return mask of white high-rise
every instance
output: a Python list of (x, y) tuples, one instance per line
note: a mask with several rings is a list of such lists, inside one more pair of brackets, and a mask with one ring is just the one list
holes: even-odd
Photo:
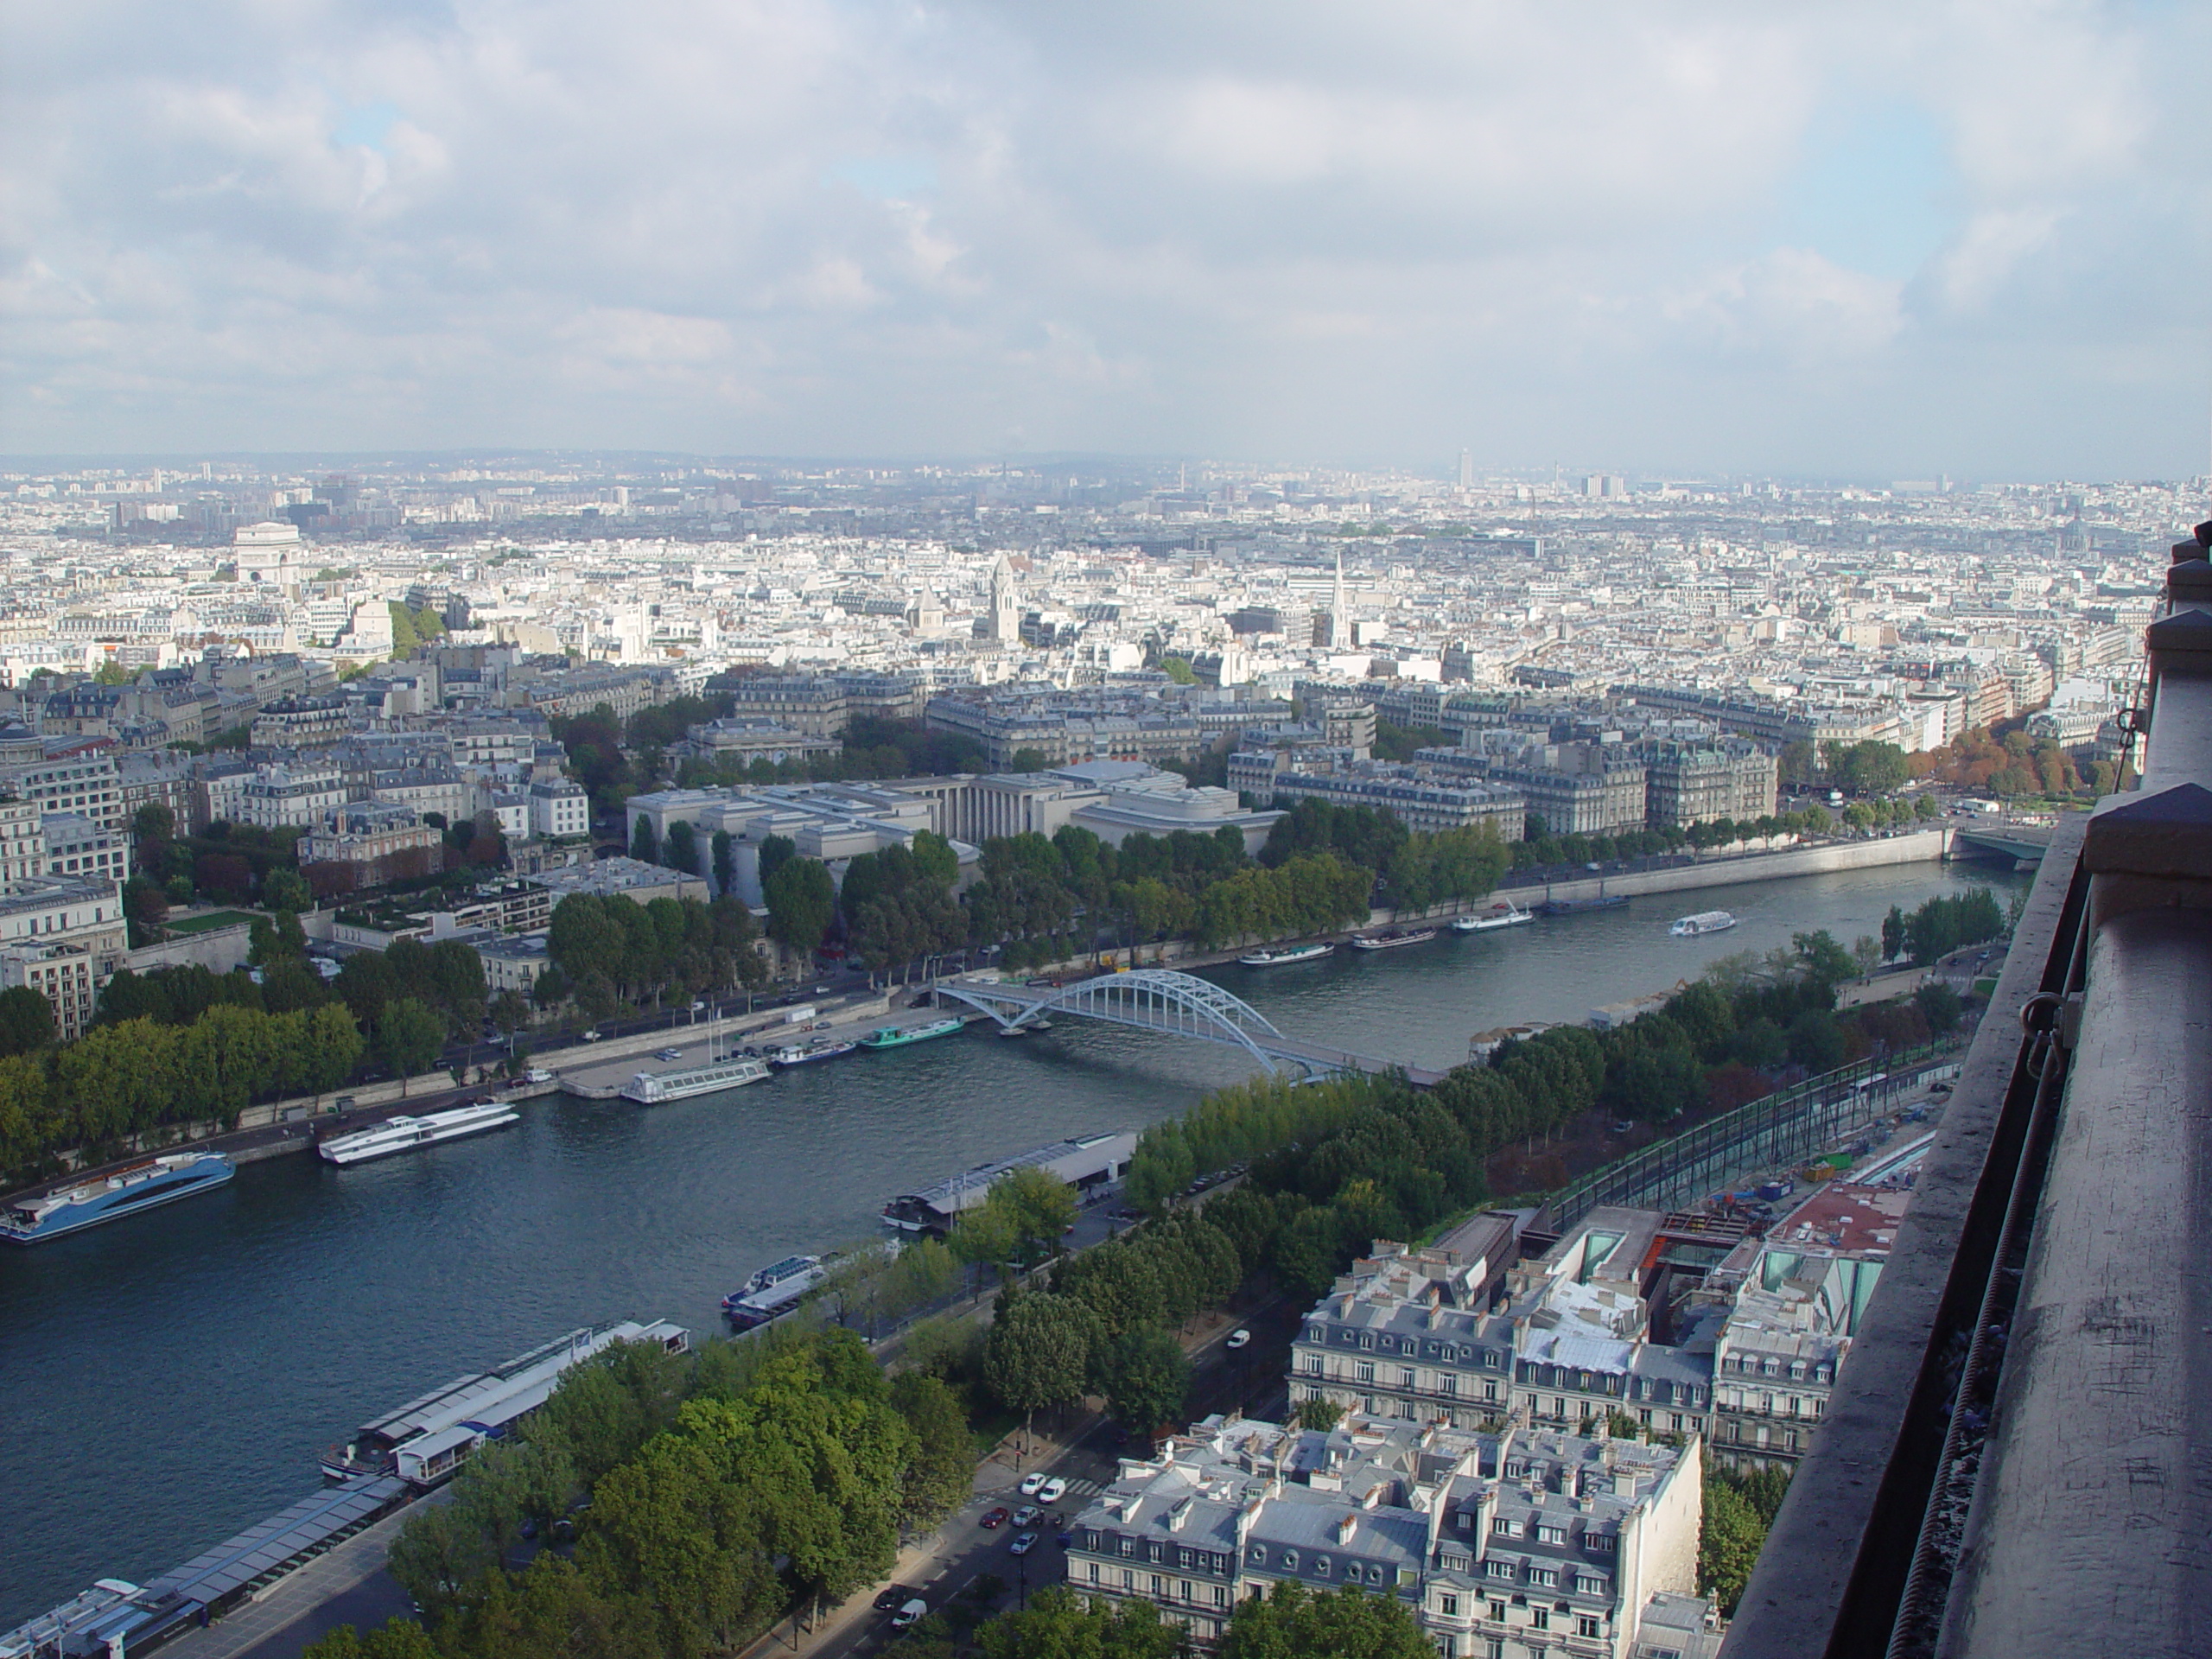
[(1020, 595), (1009, 561), (1002, 551), (995, 561), (990, 575), (988, 638), (995, 643), (1012, 645), (1020, 639)]

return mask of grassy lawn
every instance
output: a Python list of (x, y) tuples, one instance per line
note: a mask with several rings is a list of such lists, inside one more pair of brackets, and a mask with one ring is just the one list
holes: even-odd
[(250, 912), (232, 910), (226, 910), (209, 913), (180, 918), (173, 917), (164, 924), (165, 930), (173, 934), (189, 934), (207, 931), (233, 925), (248, 924), (254, 918)]

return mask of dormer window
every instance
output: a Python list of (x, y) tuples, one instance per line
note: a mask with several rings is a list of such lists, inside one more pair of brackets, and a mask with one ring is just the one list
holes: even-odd
[(1265, 1548), (1255, 1545), (1251, 1548), (1249, 1553), (1251, 1563), (1255, 1566), (1263, 1566), (1266, 1559)]
[(1294, 1573), (1298, 1570), (1299, 1558), (1297, 1552), (1294, 1550), (1287, 1550), (1282, 1553), (1281, 1564), (1284, 1571)]
[(1314, 1575), (1318, 1577), (1327, 1577), (1331, 1570), (1330, 1558), (1325, 1555), (1319, 1555), (1314, 1560), (1313, 1568)]

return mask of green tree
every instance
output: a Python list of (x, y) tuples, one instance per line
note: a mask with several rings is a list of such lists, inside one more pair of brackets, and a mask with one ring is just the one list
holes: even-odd
[(797, 855), (796, 842), (789, 837), (772, 834), (761, 841), (758, 858), (758, 876), (764, 887), (783, 865)]
[(735, 874), (733, 839), (726, 829), (714, 831), (710, 844), (714, 887), (717, 896), (728, 893), (734, 888)]
[(1906, 925), (1904, 914), (1899, 906), (1892, 905), (1884, 918), (1881, 926), (1881, 953), (1884, 960), (1894, 960), (1904, 952), (1906, 940)]
[(1963, 1003), (1958, 994), (1948, 984), (1931, 980), (1915, 991), (1914, 1003), (1924, 1018), (1930, 1033), (1939, 1036), (1947, 1035), (1956, 1029), (1962, 1017)]
[(386, 1005), (376, 1034), (378, 1057), (397, 1078), (410, 1077), (431, 1069), (447, 1038), (445, 1020), (421, 1001), (410, 997), (398, 999)]
[(419, 1623), (396, 1616), (385, 1625), (359, 1635), (352, 1625), (340, 1625), (304, 1649), (301, 1659), (445, 1659), (435, 1641)]
[(1393, 1596), (1370, 1595), (1349, 1586), (1334, 1592), (1314, 1592), (1294, 1580), (1276, 1582), (1266, 1596), (1249, 1598), (1239, 1603), (1219, 1648), (1222, 1659), (1301, 1659), (1305, 1656), (1327, 1656), (1329, 1659), (1432, 1659), (1435, 1649), (1412, 1611)]
[(274, 911), (297, 912), (311, 909), (313, 896), (304, 878), (294, 868), (280, 867), (270, 869), (262, 882), (264, 904)]
[(657, 839), (651, 818), (641, 812), (635, 820), (630, 842), (629, 856), (641, 862), (656, 864), (659, 861)]
[(0, 1056), (13, 1056), (29, 1053), (48, 1046), (54, 1041), (56, 1029), (51, 1007), (41, 994), (29, 986), (16, 986), (0, 991)]
[(916, 1448), (901, 1484), (901, 1523), (910, 1532), (927, 1531), (965, 1503), (972, 1491), (975, 1471), (975, 1452), (965, 1411), (951, 1389), (941, 1378), (910, 1370), (893, 1379), (889, 1401), (914, 1432)]
[(818, 949), (836, 912), (836, 889), (826, 867), (819, 860), (794, 857), (785, 861), (764, 884), (764, 895), (769, 912), (769, 932), (781, 944), (803, 956), (810, 957)]
[(1064, 1236), (1076, 1221), (1078, 1207), (1074, 1192), (1065, 1182), (1035, 1166), (1025, 1166), (1008, 1173), (993, 1184), (987, 1202), (1002, 1206), (1010, 1219), (1018, 1249), (1029, 1261), (1057, 1249)]
[(1300, 1427), (1308, 1429), (1325, 1432), (1333, 1428), (1343, 1417), (1344, 1408), (1333, 1401), (1319, 1395), (1313, 1395), (1300, 1402), (1294, 1414), (1295, 1421)]
[(1046, 770), (1046, 758), (1042, 750), (1033, 747), (1022, 747), (1015, 750), (1010, 757), (1007, 770), (1015, 773), (1036, 773)]
[(1038, 1409), (1060, 1405), (1081, 1397), (1103, 1333), (1096, 1315), (1081, 1302), (1044, 1292), (1014, 1295), (1010, 1306), (1002, 1306), (985, 1340), (983, 1380), (1007, 1407), (1030, 1417)]
[(688, 874), (698, 874), (698, 851), (696, 830), (689, 821), (679, 819), (670, 825), (664, 854), (664, 862), (671, 868)]
[(1133, 1432), (1147, 1434), (1180, 1418), (1192, 1379), (1189, 1357), (1171, 1333), (1155, 1327), (1129, 1331), (1107, 1351), (1099, 1368), (1101, 1390), (1115, 1419)]
[(1082, 1598), (1064, 1585), (1054, 1585), (1030, 1597), (1027, 1609), (1008, 1611), (981, 1625), (975, 1633), (976, 1650), (985, 1659), (1177, 1659), (1190, 1651), (1187, 1627), (1166, 1617), (1154, 1602), (1135, 1597), (1116, 1605), (1103, 1598)]
[(1755, 1509), (1736, 1486), (1714, 1469), (1707, 1470), (1698, 1558), (1698, 1586), (1700, 1593), (1715, 1598), (1723, 1614), (1733, 1614), (1765, 1540), (1766, 1529)]

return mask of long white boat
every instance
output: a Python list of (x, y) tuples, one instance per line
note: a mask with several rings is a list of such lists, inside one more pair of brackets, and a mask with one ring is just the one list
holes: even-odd
[(1738, 925), (1738, 918), (1726, 911), (1712, 911), (1683, 917), (1672, 923), (1669, 931), (1674, 937), (1692, 938), (1732, 929)]
[(1456, 931), (1469, 932), (1495, 930), (1533, 922), (1535, 916), (1532, 911), (1521, 908), (1509, 899), (1501, 906), (1496, 906), (1479, 913), (1454, 918), (1451, 925)]
[(788, 1044), (768, 1049), (764, 1057), (772, 1066), (784, 1068), (836, 1058), (855, 1051), (859, 1046), (856, 1040), (823, 1039), (812, 1042)]
[(488, 1103), (416, 1116), (398, 1116), (368, 1128), (326, 1140), (317, 1147), (321, 1157), (337, 1165), (348, 1166), (485, 1132), (517, 1122), (520, 1115), (505, 1104)]
[(693, 1067), (662, 1072), (640, 1071), (620, 1090), (622, 1096), (643, 1105), (659, 1104), (741, 1087), (768, 1077), (770, 1067), (761, 1060), (736, 1056)]
[(1319, 959), (1332, 955), (1335, 948), (1332, 943), (1324, 941), (1287, 946), (1277, 950), (1262, 949), (1240, 957), (1238, 960), (1241, 965), (1256, 968), (1287, 964)]

